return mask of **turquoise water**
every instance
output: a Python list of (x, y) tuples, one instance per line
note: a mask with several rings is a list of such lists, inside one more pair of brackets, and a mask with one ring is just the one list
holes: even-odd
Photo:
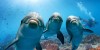
[(100, 1), (98, 0), (0, 0), (0, 41), (2, 42), (4, 38), (6, 38), (7, 35), (11, 35), (11, 37), (15, 37), (16, 34), (20, 24), (21, 19), (27, 15), (28, 13), (33, 11), (37, 12), (41, 15), (43, 19), (45, 24), (46, 24), (46, 23), (51, 15), (55, 12), (59, 12), (61, 15), (63, 19), (63, 24), (61, 28), (61, 31), (66, 34), (67, 34), (66, 27), (65, 23), (68, 16), (71, 15), (80, 16), (82, 18), (87, 19), (91, 18), (98, 22), (99, 23), (94, 26), (95, 27), (89, 28), (95, 32), (95, 34), (100, 35), (100, 22), (99, 24), (100, 20), (100, 12), (99, 14), (100, 10)]

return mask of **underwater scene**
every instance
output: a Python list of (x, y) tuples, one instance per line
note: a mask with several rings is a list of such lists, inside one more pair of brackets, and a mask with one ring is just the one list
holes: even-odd
[(100, 1), (98, 0), (0, 0), (0, 35), (0, 50), (100, 50), (100, 12)]

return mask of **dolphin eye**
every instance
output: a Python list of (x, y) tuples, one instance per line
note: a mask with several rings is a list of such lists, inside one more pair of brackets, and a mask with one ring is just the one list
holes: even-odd
[(27, 21), (23, 20), (21, 20), (21, 25), (23, 23), (28, 24), (28, 19)]
[(68, 20), (71, 20), (71, 18), (68, 18)]
[(22, 21), (26, 24), (27, 24), (29, 23), (29, 19), (25, 21)]

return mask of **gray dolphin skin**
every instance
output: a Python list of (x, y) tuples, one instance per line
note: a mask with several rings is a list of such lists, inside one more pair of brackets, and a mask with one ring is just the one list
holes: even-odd
[(47, 38), (54, 35), (55, 34), (57, 34), (57, 38), (61, 41), (62, 44), (64, 44), (64, 37), (61, 31), (60, 30), (61, 26), (63, 21), (59, 13), (57, 12), (53, 13), (53, 14), (49, 19), (46, 25), (46, 28), (44, 32), (44, 37)]
[(82, 40), (83, 32), (86, 32), (93, 33), (93, 31), (89, 29), (87, 29), (83, 27), (79, 18), (80, 17), (74, 16), (69, 16), (67, 19), (66, 24), (66, 28), (68, 33), (70, 37), (69, 43), (72, 42), (72, 50), (76, 50), (81, 42)]
[(16, 38), (7, 46), (5, 50), (11, 46), (15, 44), (15, 50), (34, 50), (35, 46), (37, 50), (42, 50), (42, 48), (40, 44), (40, 40), (43, 33), (44, 27), (44, 22), (42, 20), (40, 15), (36, 12), (32, 12), (30, 13), (24, 18), (22, 20), (18, 31), (17, 34)]

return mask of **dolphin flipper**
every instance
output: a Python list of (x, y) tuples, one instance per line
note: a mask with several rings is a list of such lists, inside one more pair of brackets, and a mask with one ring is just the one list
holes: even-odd
[(42, 50), (41, 44), (39, 42), (36, 46), (36, 50)]
[(62, 44), (64, 44), (64, 37), (61, 31), (60, 30), (57, 34), (57, 38), (61, 41)]
[(47, 30), (49, 29), (46, 29), (43, 31), (44, 35), (44, 39), (45, 39), (49, 38), (44, 34), (49, 31)]
[(85, 28), (84, 29), (85, 32), (93, 33), (93, 31), (89, 29)]
[(4, 50), (6, 50), (13, 45), (18, 41), (18, 37), (12, 41), (9, 45), (4, 48)]
[(51, 20), (49, 20), (46, 25), (46, 27), (44, 31), (42, 32), (44, 33), (48, 31), (50, 22), (49, 21)]
[(48, 31), (48, 29), (46, 29), (42, 32), (44, 33)]

